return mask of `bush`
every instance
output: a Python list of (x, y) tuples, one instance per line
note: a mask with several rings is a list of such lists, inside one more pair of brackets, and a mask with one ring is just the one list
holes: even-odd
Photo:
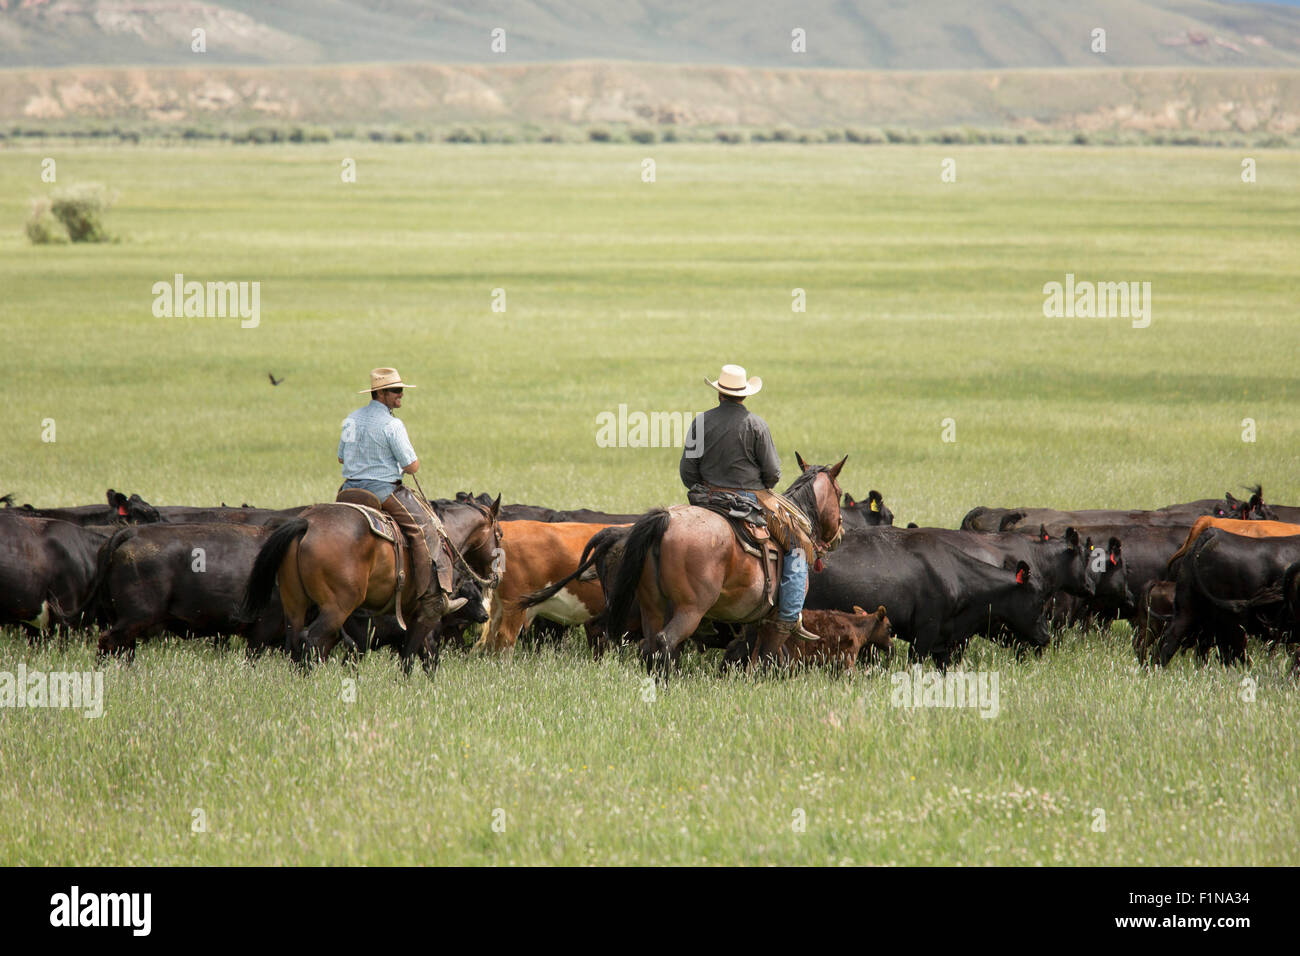
[(654, 144), (657, 140), (657, 134), (653, 129), (643, 128), (637, 128), (629, 131), (628, 135), (632, 142), (640, 144)]
[(103, 242), (111, 238), (102, 224), (102, 215), (118, 198), (101, 184), (89, 183), (74, 186), (52, 193), (51, 212), (63, 225), (71, 242)]
[(66, 233), (52, 214), (50, 200), (44, 196), (32, 201), (31, 213), (25, 225), (26, 236), (34, 244), (53, 244), (67, 242)]
[(40, 198), (34, 201), (31, 214), (25, 228), (29, 240), (36, 244), (58, 243), (69, 240), (73, 242), (104, 242), (111, 238), (103, 226), (102, 215), (115, 202), (116, 196), (100, 184), (89, 183), (76, 185), (53, 192), (49, 198)]
[(721, 143), (730, 144), (737, 144), (745, 141), (745, 133), (725, 130), (719, 130), (715, 135), (716, 140)]
[(597, 142), (609, 142), (611, 139), (611, 134), (606, 128), (596, 127), (588, 130), (588, 137), (590, 141)]

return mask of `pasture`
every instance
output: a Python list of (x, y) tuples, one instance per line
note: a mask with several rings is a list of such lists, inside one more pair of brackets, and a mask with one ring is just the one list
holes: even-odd
[[(429, 495), (499, 490), (507, 501), (624, 511), (681, 500), (676, 448), (599, 447), (596, 416), (619, 410), (699, 412), (714, 402), (703, 376), (738, 361), (766, 383), (750, 406), (770, 423), (790, 481), (796, 452), (817, 463), (849, 455), (841, 484), (859, 498), (878, 488), (901, 523), (954, 527), (975, 504), (1150, 508), (1262, 483), (1267, 500), (1300, 505), (1296, 282), (1300, 245), (1300, 154), (1257, 149), (1258, 183), (1244, 184), (1237, 150), (854, 146), (413, 146), (336, 144), (278, 148), (28, 148), (0, 150), (0, 320), (3, 324), (1, 490), (39, 506), (100, 502), (108, 485), (160, 504), (253, 503), (274, 508), (333, 498), (338, 430), (372, 366), (394, 364), (417, 386), (402, 408)], [(1285, 676), (1286, 657), (1254, 647), (1247, 673), (1177, 659), (1166, 673), (1140, 670), (1121, 624), (1106, 634), (1070, 632), (1037, 660), (976, 640), (966, 664), (1000, 674), (1000, 713), (892, 707), (890, 673), (719, 678), (714, 657), (687, 656), (681, 675), (651, 695), (635, 657), (590, 661), (575, 633), (560, 650), (520, 651), (509, 661), (445, 654), (436, 678), (402, 677), (386, 652), (301, 677), (279, 657), (255, 664), (196, 642), (153, 642), (104, 673), (105, 716), (0, 708), (0, 863), (814, 863), (1273, 864), (1293, 862), (1300, 835), (1293, 744), (1300, 692)], [(46, 156), (56, 159), (59, 185), (96, 180), (121, 194), (106, 222), (120, 241), (100, 246), (30, 247), (20, 231)], [(151, 286), (179, 272), (188, 280), (261, 282), (260, 325), (243, 330), (237, 317), (155, 318)], [(1120, 318), (1044, 318), (1043, 284), (1077, 280), (1152, 283), (1151, 326)], [(33, 648), (9, 630), (0, 637), (0, 670), (93, 668), (90, 646)], [(940, 182), (940, 162), (955, 158), (957, 182)], [(340, 181), (343, 158), (356, 159), (356, 183)], [(805, 290), (808, 311), (792, 313), (792, 289)], [(655, 183), (641, 181), (643, 158), (656, 160)]]

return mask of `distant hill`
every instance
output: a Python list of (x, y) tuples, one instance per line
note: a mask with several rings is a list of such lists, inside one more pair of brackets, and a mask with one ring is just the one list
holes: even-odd
[(897, 71), (764, 70), (735, 67), (618, 63), (568, 63), (508, 66), (414, 64), (310, 67), (94, 68), (0, 71), (0, 123), (25, 128), (91, 128), (121, 121), (148, 128), (246, 128), (254, 124), (403, 125), (425, 129), (446, 124), (541, 125), (624, 124), (649, 127), (884, 127), (937, 128), (953, 126), (1157, 133), (1197, 132), (1293, 135), (1300, 129), (1300, 70), (1154, 69), (1111, 70)]
[[(264, 64), (407, 62), (511, 64), (587, 60), (701, 64), (778, 69), (857, 69), (890, 70), (1169, 67), (1300, 67), (1300, 7), (1209, 0), (801, 0), (474, 0), (151, 0), (0, 0), (0, 67)], [(505, 29), (506, 53), (492, 53), (489, 34), (496, 27)], [(1106, 54), (1090, 51), (1091, 30), (1106, 29)], [(206, 30), (207, 53), (191, 53), (191, 30)], [(791, 30), (806, 30), (806, 53), (791, 51)]]

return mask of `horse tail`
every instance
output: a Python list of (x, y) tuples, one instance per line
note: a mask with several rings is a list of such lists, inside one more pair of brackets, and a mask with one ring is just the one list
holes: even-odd
[(298, 517), (286, 521), (274, 530), (259, 550), (249, 577), (241, 604), (236, 614), (236, 619), (245, 623), (251, 623), (257, 620), (270, 600), (279, 568), (290, 545), (306, 533), (309, 523), (306, 518)]
[(659, 545), (670, 523), (670, 514), (665, 508), (653, 509), (638, 520), (629, 531), (625, 544), (623, 556), (616, 576), (611, 595), (607, 596), (609, 634), (611, 638), (622, 636), (622, 629), (634, 602), (646, 558), (651, 551)]
[(128, 525), (115, 532), (102, 543), (97, 553), (93, 583), (84, 601), (65, 616), (67, 621), (80, 621), (87, 613), (92, 613), (97, 621), (102, 617), (112, 554), (126, 541), (137, 535), (139, 531), (139, 526)]
[[(553, 584), (518, 598), (515, 602), (517, 608), (529, 608), (537, 606), (549, 600), (571, 582), (592, 570), (596, 562), (617, 541), (617, 536), (606, 534), (609, 529), (602, 529), (592, 536), (585, 545), (576, 568), (573, 572)], [(618, 531), (626, 530), (619, 527)]]

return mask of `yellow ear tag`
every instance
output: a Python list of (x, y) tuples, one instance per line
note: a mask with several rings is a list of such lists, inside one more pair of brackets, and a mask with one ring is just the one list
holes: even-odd
[(877, 499), (872, 499), (870, 503), (870, 509), (874, 512), (879, 512), (879, 505)]

